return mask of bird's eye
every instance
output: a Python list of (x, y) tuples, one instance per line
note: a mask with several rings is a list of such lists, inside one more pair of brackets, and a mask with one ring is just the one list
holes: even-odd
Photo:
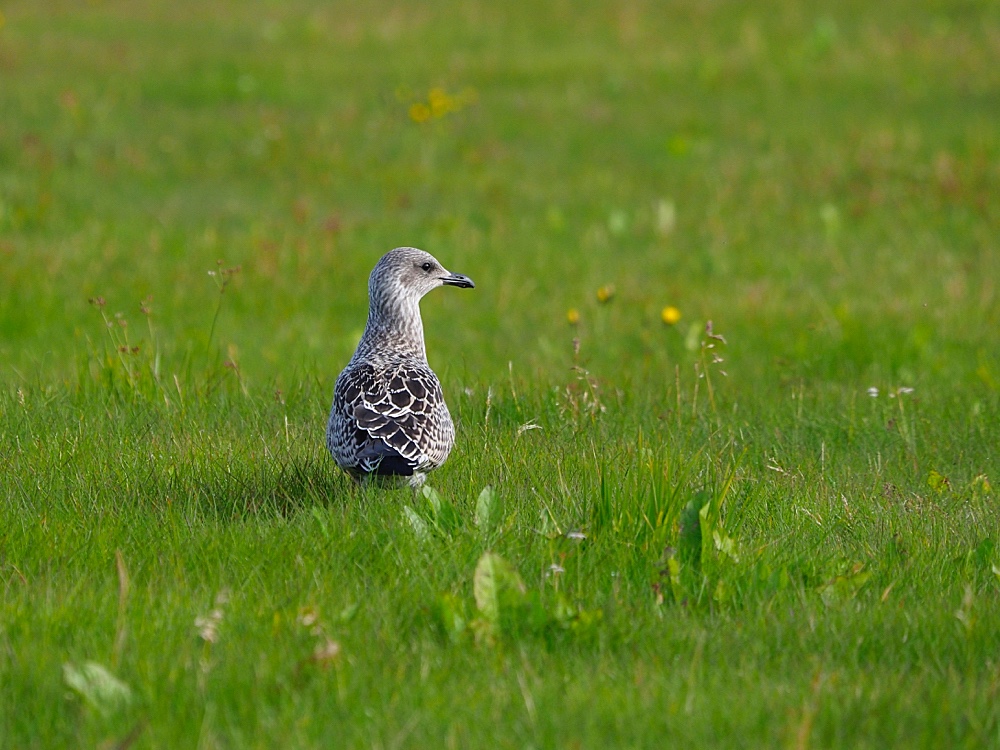
[(433, 267), (433, 264), (429, 262), (425, 262), (420, 266), (422, 270), (426, 272), (430, 272)]

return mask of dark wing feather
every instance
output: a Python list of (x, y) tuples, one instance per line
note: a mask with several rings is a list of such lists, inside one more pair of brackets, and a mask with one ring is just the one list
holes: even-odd
[(440, 385), (432, 371), (427, 366), (411, 365), (393, 365), (378, 371), (373, 365), (360, 365), (344, 373), (335, 392), (334, 408), (341, 415), (345, 428), (341, 437), (345, 443), (343, 452), (349, 460), (346, 468), (364, 473), (410, 475), (430, 462), (423, 444), (429, 421), (438, 411), (443, 401)]

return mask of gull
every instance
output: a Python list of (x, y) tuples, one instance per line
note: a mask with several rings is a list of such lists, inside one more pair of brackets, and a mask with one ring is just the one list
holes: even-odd
[(369, 278), (369, 312), (365, 331), (351, 360), (337, 378), (326, 434), (327, 447), (338, 465), (359, 482), (377, 481), (380, 485), (421, 487), (427, 473), (443, 464), (454, 445), (454, 427), (439, 381), (427, 362), (419, 300), (428, 292), (443, 285), (474, 289), (474, 282), (465, 275), (449, 272), (431, 254), (412, 247), (399, 247), (385, 254), (376, 264)]

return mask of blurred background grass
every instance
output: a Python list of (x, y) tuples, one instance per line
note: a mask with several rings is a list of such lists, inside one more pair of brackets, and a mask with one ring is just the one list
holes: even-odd
[[(695, 358), (684, 341), (709, 318), (728, 339), (730, 386), (749, 395), (806, 379), (857, 388), (873, 385), (995, 388), (1000, 381), (997, 228), (1000, 224), (1000, 12), (996, 3), (554, 2), (501, 8), (488, 3), (358, 3), (338, 8), (310, 2), (8, 2), (0, 35), (0, 343), (6, 378), (65, 378), (106, 336), (87, 299), (101, 294), (132, 323), (131, 336), (145, 347), (140, 301), (149, 296), (166, 369), (205, 347), (218, 293), (207, 273), (219, 260), (242, 269), (226, 292), (214, 340), (254, 386), (318, 375), (331, 383), (364, 326), (367, 273), (380, 254), (397, 245), (416, 244), (478, 281), (474, 294), (435, 294), (424, 303), (432, 365), (468, 380), (503, 378), (509, 365), (543, 381), (562, 377), (578, 335), (584, 360), (598, 376), (654, 383)], [(672, 328), (659, 320), (664, 305), (675, 305), (684, 317)], [(617, 293), (604, 305), (594, 294), (610, 283)], [(566, 323), (569, 309), (579, 310), (577, 329)]]

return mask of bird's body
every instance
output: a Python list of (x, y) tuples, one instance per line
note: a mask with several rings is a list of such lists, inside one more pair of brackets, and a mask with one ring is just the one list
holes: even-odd
[(327, 446), (338, 465), (360, 482), (375, 477), (383, 483), (420, 487), (427, 473), (443, 464), (454, 444), (454, 427), (437, 377), (428, 365), (418, 300), (430, 290), (445, 284), (472, 289), (474, 285), (470, 278), (448, 272), (431, 255), (415, 248), (398, 248), (389, 252), (377, 263), (369, 279), (369, 313), (366, 329), (352, 358), (336, 381), (333, 404), (327, 428)]

